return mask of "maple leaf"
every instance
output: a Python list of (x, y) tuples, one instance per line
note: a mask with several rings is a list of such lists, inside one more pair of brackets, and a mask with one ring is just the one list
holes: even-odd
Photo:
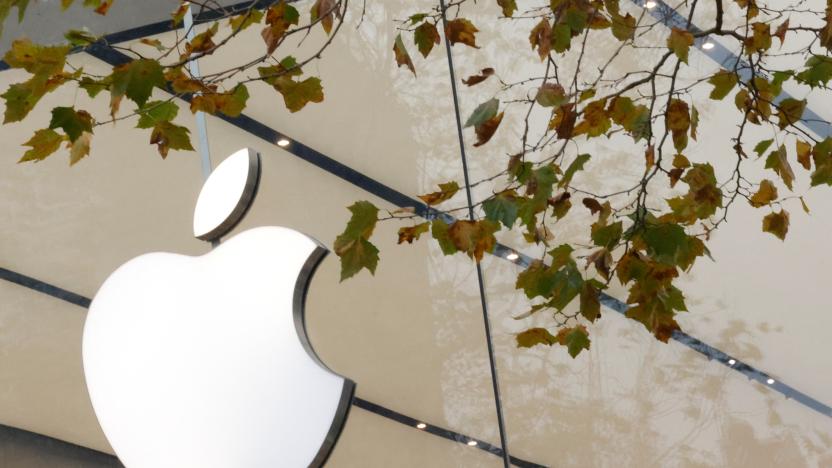
[(402, 39), (401, 34), (398, 34), (395, 39), (393, 49), (394, 53), (394, 57), (398, 66), (399, 67), (403, 66), (407, 66), (414, 75), (416, 75), (415, 69), (411, 59), (407, 51)]
[(163, 159), (166, 158), (170, 149), (180, 150), (195, 151), (190, 141), (189, 132), (187, 128), (165, 121), (158, 123), (154, 126), (151, 135), (150, 144), (156, 144), (159, 153)]
[(368, 201), (360, 201), (355, 203), (348, 208), (351, 213), (351, 217), (343, 233), (336, 238), (332, 249), (341, 260), (341, 281), (350, 278), (365, 268), (373, 275), (377, 266), (379, 258), (379, 251), (369, 240), (375, 228), (378, 217), (378, 208)]
[(238, 117), (245, 108), (249, 95), (246, 85), (238, 84), (233, 91), (226, 93), (214, 93), (197, 95), (192, 98), (190, 108), (192, 112), (202, 111), (211, 114), (221, 113), (233, 117)]
[(172, 121), (178, 114), (179, 108), (176, 104), (170, 101), (152, 101), (145, 104), (139, 111), (140, 116), (136, 127), (144, 129), (152, 128), (159, 123)]
[(805, 100), (799, 100), (791, 98), (787, 98), (778, 103), (778, 108), (779, 128), (783, 129), (790, 125), (794, 124), (801, 120), (803, 114), (806, 107), (807, 101)]
[(585, 164), (590, 160), (591, 156), (588, 154), (579, 154), (567, 168), (557, 186), (563, 188), (569, 186), (573, 177), (576, 172), (583, 169)]
[(513, 190), (506, 190), (499, 193), (483, 202), (483, 209), (488, 220), (502, 223), (507, 228), (512, 228), (518, 216), (517, 193)]
[(477, 221), (465, 220), (458, 220), (451, 225), (448, 230), (448, 235), (451, 240), (457, 249), (467, 254), (470, 258), (475, 259), (478, 263), (482, 260), (484, 253), (493, 251), (496, 241), (494, 233), (500, 229), (499, 224), (486, 219)]
[(457, 18), (447, 22), (445, 30), (446, 36), (453, 46), (454, 44), (461, 43), (474, 48), (479, 48), (476, 44), (476, 33), (479, 31), (469, 20), (462, 18)]
[(540, 59), (543, 60), (548, 56), (551, 50), (552, 36), (552, 28), (548, 19), (544, 17), (531, 31), (529, 36), (529, 40), (532, 50), (537, 49)]
[(714, 86), (709, 97), (714, 100), (721, 100), (729, 94), (733, 88), (737, 85), (738, 81), (737, 75), (733, 72), (724, 70), (714, 74), (707, 82)]
[(561, 328), (555, 338), (559, 344), (566, 347), (571, 357), (576, 358), (581, 351), (590, 349), (590, 343), (591, 345), (588, 333), (585, 327), (579, 324), (578, 326)]
[(414, 32), (414, 42), (423, 57), (427, 58), (434, 46), (440, 44), (440, 35), (435, 25), (426, 21), (416, 28)]
[(671, 33), (667, 40), (667, 47), (672, 50), (679, 60), (687, 64), (688, 62), (689, 49), (694, 43), (694, 35), (688, 31), (677, 28), (672, 28)]
[(812, 148), (811, 144), (801, 140), (796, 140), (796, 150), (798, 162), (807, 170), (811, 170), (811, 156)]
[(266, 15), (266, 27), (261, 31), (261, 35), (267, 47), (267, 54), (271, 55), (277, 48), (286, 33), (292, 25), (297, 25), (299, 21), (299, 13), (295, 8), (284, 1), (280, 1), (268, 9)]
[(516, 0), (496, 0), (497, 4), (501, 7), (503, 15), (506, 17), (512, 17), (517, 8)]
[(74, 107), (57, 107), (52, 110), (52, 116), (49, 128), (54, 129), (61, 128), (69, 138), (70, 142), (74, 142), (85, 132), (92, 132), (92, 126), (93, 122), (90, 114), (83, 110), (76, 111)]
[(482, 69), (480, 73), (476, 75), (472, 75), (467, 78), (462, 80), (463, 84), (469, 86), (473, 86), (484, 81), (495, 73), (494, 69), (489, 67)]
[(464, 126), (466, 128), (472, 126), (478, 126), (494, 118), (497, 114), (499, 107), (499, 99), (493, 98), (479, 105), (472, 113), (467, 120)]
[(771, 169), (780, 176), (786, 186), (791, 190), (793, 189), (793, 183), (795, 176), (790, 164), (787, 159), (787, 152), (785, 146), (781, 145), (778, 149), (770, 153), (766, 160), (765, 169)]
[(557, 343), (557, 339), (549, 332), (543, 328), (531, 328), (516, 335), (517, 346), (521, 348), (530, 348), (539, 344), (552, 345)]
[(568, 102), (568, 98), (562, 86), (556, 83), (545, 83), (538, 88), (535, 99), (538, 104), (544, 107), (556, 107)]
[(341, 19), (341, 13), (338, 9), (338, 2), (335, 0), (316, 0), (310, 11), (311, 15), (311, 20), (313, 23), (320, 20), (322, 27), (327, 34), (331, 32), (335, 16)]
[(32, 148), (25, 152), (22, 158), (18, 161), (19, 163), (33, 161), (37, 162), (43, 160), (52, 154), (60, 148), (61, 143), (65, 140), (65, 136), (59, 134), (52, 129), (40, 129), (23, 145)]
[(424, 222), (413, 226), (408, 226), (400, 228), (398, 232), (398, 244), (402, 244), (404, 242), (411, 243), (415, 240), (418, 240), (422, 234), (430, 230), (430, 222)]
[(460, 187), (456, 181), (452, 181), (450, 182), (438, 184), (440, 191), (418, 196), (418, 197), (428, 205), (435, 205), (441, 203), (450, 199), (459, 191)]
[(760, 184), (758, 191), (750, 197), (749, 202), (752, 206), (758, 208), (769, 204), (773, 201), (777, 199), (778, 195), (777, 189), (771, 181), (764, 179)]
[(85, 131), (75, 140), (70, 143), (70, 167), (85, 157), (90, 154), (90, 146), (93, 133)]
[(254, 24), (258, 24), (262, 20), (265, 15), (260, 9), (253, 8), (246, 11), (245, 13), (229, 18), (229, 25), (234, 32), (242, 31)]
[(501, 112), (488, 120), (476, 126), (475, 129), (477, 140), (474, 145), (476, 148), (488, 142), (496, 131), (502, 120), (504, 113)]
[(789, 214), (785, 209), (778, 212), (772, 212), (764, 217), (762, 223), (762, 231), (771, 233), (782, 240), (784, 240), (788, 231), (789, 225)]
[(112, 83), (110, 88), (111, 94), (111, 112), (113, 116), (117, 113), (122, 99), (125, 95), (140, 107), (146, 103), (155, 87), (164, 88), (165, 80), (161, 64), (157, 60), (145, 59), (138, 59), (115, 67), (110, 77)]

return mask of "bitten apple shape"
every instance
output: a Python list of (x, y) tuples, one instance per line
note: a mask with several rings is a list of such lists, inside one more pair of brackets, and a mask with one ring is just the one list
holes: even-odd
[(309, 280), (327, 251), (308, 236), (284, 227), (260, 227), (238, 234), (207, 254), (196, 258), (170, 253), (149, 253), (125, 263), (107, 279), (92, 302), (84, 329), (83, 348), (84, 369), (93, 407), (110, 444), (127, 468), (257, 468), (320, 466), (326, 459), (343, 427), (354, 390), (354, 383), (328, 370), (317, 358), (308, 341), (303, 318), (304, 300)]

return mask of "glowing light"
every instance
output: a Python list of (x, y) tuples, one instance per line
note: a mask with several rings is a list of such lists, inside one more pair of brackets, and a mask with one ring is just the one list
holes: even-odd
[(424, 423), (419, 423), (415, 426), (419, 429), (424, 429), (428, 426)]
[(771, 378), (770, 378), (766, 380), (767, 384), (771, 385), (775, 383), (775, 380)]
[(657, 6), (657, 3), (654, 1), (649, 0), (644, 3), (644, 7), (648, 9), (651, 9)]
[(277, 143), (279, 147), (285, 147), (289, 145), (290, 143), (290, 141), (289, 140), (285, 138), (281, 138)]
[(238, 222), (245, 213), (247, 208), (253, 199), (258, 178), (259, 170), (259, 157), (256, 151), (246, 148), (234, 153), (217, 166), (203, 186), (196, 204), (193, 220), (193, 231), (195, 236), (204, 240), (212, 240), (223, 235)]
[(709, 42), (705, 42), (702, 46), (702, 49), (706, 50), (710, 50), (714, 48), (715, 46), (716, 45), (712, 42), (708, 41)]
[(728, 364), (733, 366), (734, 365), (736, 364), (736, 360), (734, 359), (729, 359)]
[(506, 256), (506, 259), (513, 261), (517, 260), (519, 257), (519, 256), (516, 252), (512, 252)]
[(477, 445), (477, 441), (471, 440), (467, 442), (468, 447), (469, 446), (473, 446), (472, 447)]

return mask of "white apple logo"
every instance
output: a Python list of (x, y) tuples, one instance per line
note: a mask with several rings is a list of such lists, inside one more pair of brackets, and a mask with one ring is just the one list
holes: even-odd
[[(260, 227), (240, 233), (204, 256), (192, 257), (169, 253), (149, 253), (129, 261), (112, 273), (95, 296), (85, 323), (82, 348), (85, 376), (95, 413), (110, 444), (127, 468), (190, 468), (306, 467), (322, 465), (332, 449), (347, 417), (355, 386), (353, 382), (331, 372), (316, 356), (306, 336), (303, 314), (304, 300), (309, 280), (328, 250), (309, 237), (285, 227)], [(224, 166), (249, 168), (237, 195), (247, 205), (252, 199), (251, 169), (260, 156), (246, 149), (230, 157), (214, 171), (221, 178)], [(238, 203), (222, 209), (243, 216)], [(217, 237), (233, 227), (233, 222), (214, 232)], [(210, 178), (200, 196), (201, 200), (211, 184)], [(228, 218), (215, 217), (222, 224)]]

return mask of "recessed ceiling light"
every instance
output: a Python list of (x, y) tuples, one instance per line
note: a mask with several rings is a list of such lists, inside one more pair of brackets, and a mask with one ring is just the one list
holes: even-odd
[(702, 46), (702, 49), (706, 50), (710, 50), (714, 48), (715, 46), (716, 45), (712, 42), (708, 41), (709, 42), (705, 42)]
[(775, 380), (771, 378), (770, 378), (766, 380), (767, 384), (771, 385), (775, 383)]
[(734, 366), (732, 365), (736, 364), (736, 360), (734, 359), (729, 359), (728, 362), (728, 364)]
[(468, 447), (469, 446), (473, 446), (472, 447), (477, 445), (477, 441), (471, 440), (467, 442)]
[(655, 1), (649, 0), (644, 3), (644, 7), (648, 9), (651, 9), (657, 6), (657, 4)]
[(289, 145), (290, 143), (290, 141), (289, 140), (285, 138), (282, 138), (277, 141), (278, 146), (285, 147)]
[(510, 252), (506, 257), (507, 260), (513, 261), (517, 260), (519, 257), (519, 255), (515, 252)]
[(419, 429), (424, 429), (428, 426), (424, 423), (419, 423), (415, 426)]

